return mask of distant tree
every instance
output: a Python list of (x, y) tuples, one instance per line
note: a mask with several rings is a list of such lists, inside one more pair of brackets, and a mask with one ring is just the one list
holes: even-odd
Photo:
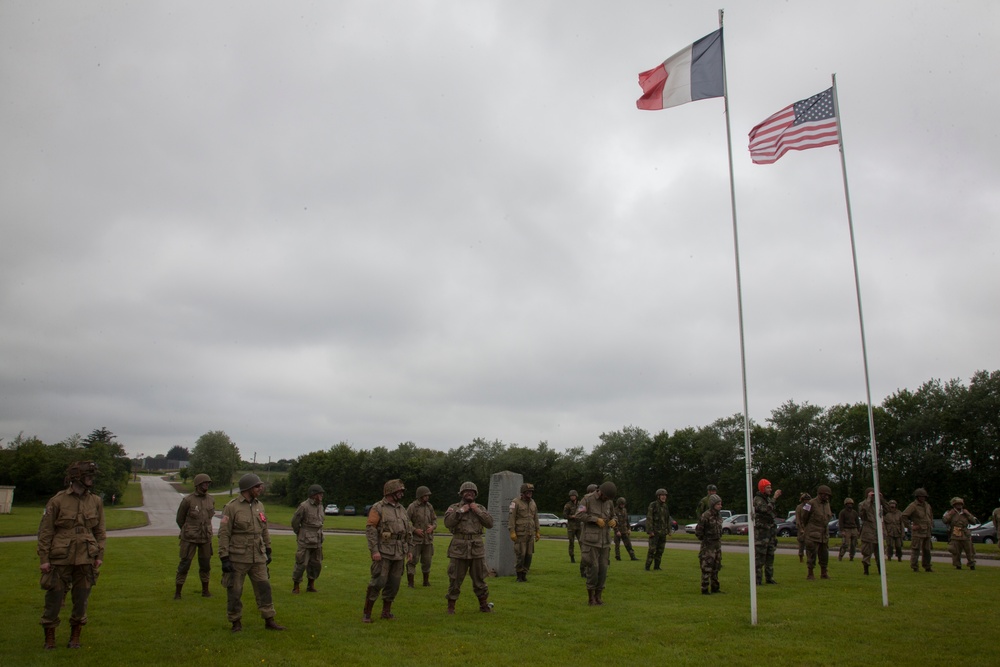
[(225, 432), (221, 431), (212, 431), (200, 436), (191, 454), (190, 461), (190, 467), (194, 473), (206, 473), (211, 477), (215, 486), (227, 485), (233, 480), (240, 458), (238, 449)]
[(191, 475), (190, 469), (187, 467), (185, 467), (180, 469), (178, 473), (182, 481), (186, 483)]
[[(121, 498), (128, 483), (131, 466), (124, 447), (113, 433), (105, 427), (93, 430), (83, 441), (84, 454), (80, 458), (92, 460), (98, 465), (99, 474), (95, 480), (94, 491), (103, 496), (109, 503), (112, 495)], [(60, 444), (72, 449), (80, 436), (72, 436)]]
[(188, 448), (177, 445), (175, 445), (166, 453), (166, 459), (176, 461), (189, 461), (190, 454)]

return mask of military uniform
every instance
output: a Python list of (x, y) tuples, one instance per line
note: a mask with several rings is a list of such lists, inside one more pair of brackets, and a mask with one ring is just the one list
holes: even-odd
[(652, 563), (655, 570), (661, 570), (661, 562), (664, 551), (666, 538), (671, 532), (669, 509), (667, 503), (659, 501), (659, 495), (665, 495), (665, 493), (657, 493), (657, 498), (648, 505), (646, 519), (646, 531), (649, 536), (647, 557), (644, 569), (649, 570)]
[(720, 592), (718, 573), (721, 568), (722, 552), (721, 546), (722, 526), (723, 521), (720, 513), (713, 506), (702, 514), (695, 529), (695, 534), (701, 542), (699, 553), (699, 558), (701, 573), (701, 593), (706, 594)]
[[(494, 520), (491, 514), (482, 506), (474, 502), (468, 503), (463, 500), (453, 504), (446, 511), (444, 521), (446, 528), (453, 534), (448, 549), (449, 565), (448, 569), (449, 587), (446, 597), (448, 604), (448, 613), (454, 614), (456, 600), (459, 598), (462, 584), (467, 574), (471, 577), (473, 590), (480, 604), (480, 611), (487, 612), (491, 611), (488, 601), (489, 588), (486, 582), (487, 570), (485, 562), (486, 551), (483, 539), (483, 531), (493, 527)], [(463, 489), (477, 490), (474, 484), (467, 482), (462, 485)]]
[(807, 493), (803, 493), (800, 497), (801, 502), (796, 506), (794, 515), (796, 527), (796, 536), (798, 547), (798, 554), (800, 562), (803, 562), (805, 551), (805, 524), (803, 507), (811, 500), (811, 496)]
[(904, 533), (904, 529), (902, 517), (902, 513), (898, 508), (895, 501), (890, 501), (883, 514), (883, 525), (885, 540), (885, 550), (887, 560), (891, 560), (894, 551), (898, 561), (902, 561), (902, 552)]
[(276, 614), (273, 604), (272, 593), (267, 566), (271, 559), (271, 546), (268, 524), (263, 503), (254, 497), (248, 498), (244, 495), (241, 482), (241, 494), (233, 499), (224, 507), (219, 530), (219, 556), (223, 563), (222, 585), (227, 589), (227, 618), (233, 625), (233, 632), (241, 631), (242, 601), (245, 579), (249, 575), (258, 610), (269, 628)]
[(568, 542), (568, 550), (571, 562), (575, 564), (574, 547), (574, 541), (579, 542), (581, 531), (581, 523), (576, 517), (576, 511), (579, 504), (577, 498), (577, 494), (573, 493), (569, 501), (564, 505), (563, 512), (564, 517), (567, 521), (566, 527)]
[(614, 532), (615, 560), (620, 560), (620, 544), (624, 543), (631, 560), (638, 560), (634, 552), (630, 538), (631, 528), (629, 522), (629, 518), (626, 504), (624, 499), (620, 499), (620, 501), (616, 504), (614, 516), (617, 523)]
[(307, 592), (317, 592), (314, 585), (322, 570), (325, 514), (321, 496), (315, 499), (311, 493), (309, 498), (299, 504), (291, 519), (291, 526), (297, 537), (297, 546), (292, 576), (293, 584), (293, 593), (297, 593), (304, 573), (308, 577)]
[(387, 490), (394, 481), (399, 485), (395, 491), (390, 490), (385, 493), (385, 497), (372, 506), (367, 518), (366, 529), (368, 549), (371, 555), (379, 554), (379, 559), (372, 558), (370, 570), (371, 574), (366, 595), (366, 613), (364, 619), (370, 621), (371, 606), (382, 594), (383, 606), (381, 617), (388, 620), (395, 618), (391, 611), (391, 607), (399, 589), (405, 562), (409, 551), (412, 528), (405, 509), (399, 504), (394, 494), (404, 491), (402, 481), (393, 480), (385, 485)]
[(184, 497), (179, 505), (176, 517), (176, 523), (180, 529), (179, 540), (179, 555), (180, 559), (175, 578), (176, 593), (174, 598), (178, 599), (193, 560), (197, 555), (199, 567), (199, 576), (202, 586), (202, 595), (209, 598), (208, 588), (210, 577), (213, 533), (212, 520), (215, 514), (214, 498), (206, 492), (202, 493), (198, 490), (200, 483), (195, 481), (196, 492)]
[(849, 553), (849, 560), (853, 561), (857, 550), (857, 544), (860, 527), (860, 518), (852, 500), (847, 498), (844, 507), (839, 514), (838, 519), (838, 530), (842, 539), (839, 549), (838, 560), (842, 560), (846, 552)]
[(1000, 536), (1000, 507), (995, 508), (991, 516), (994, 528), (996, 532), (995, 541), (998, 542), (998, 546), (1000, 546), (1000, 539), (997, 539), (997, 536)]
[(417, 494), (417, 498), (407, 508), (407, 515), (413, 529), (410, 550), (410, 556), (406, 565), (408, 583), (412, 588), (417, 562), (420, 562), (424, 586), (429, 586), (429, 575), (431, 570), (434, 551), (433, 534), (437, 527), (436, 513), (433, 506), (429, 501), (425, 502), (420, 500), (424, 495), (429, 495), (429, 490), (424, 494), (418, 493), (424, 487), (420, 487)]
[(613, 483), (605, 482), (597, 491), (584, 497), (576, 512), (583, 525), (581, 542), (583, 561), (586, 568), (589, 603), (593, 605), (603, 605), (602, 594), (605, 587), (610, 558), (610, 542), (609, 529), (614, 529), (617, 525), (614, 516), (614, 505), (611, 498), (615, 496), (617, 489)]
[[(877, 523), (878, 519), (876, 511), (874, 496), (866, 496), (865, 500), (860, 504), (858, 512), (861, 523), (860, 537), (862, 561), (864, 574), (868, 575), (872, 555), (877, 551)], [(880, 559), (876, 558), (876, 564), (880, 572), (881, 564)]]
[(525, 498), (522, 491), (522, 496), (512, 499), (509, 507), (508, 526), (513, 544), (515, 559), (515, 568), (517, 581), (526, 583), (526, 576), (530, 568), (533, 556), (535, 543), (540, 537), (540, 526), (538, 516), (537, 506), (533, 498)]
[(96, 476), (97, 466), (90, 461), (72, 464), (67, 480), (67, 488), (59, 492), (47, 502), (39, 527), (37, 542), (37, 552), (42, 572), (40, 585), (46, 591), (44, 610), (39, 623), (45, 628), (46, 648), (55, 648), (55, 630), (60, 624), (59, 614), (67, 593), (71, 590), (72, 608), (70, 617), (71, 631), (69, 647), (79, 648), (81, 629), (88, 622), (87, 609), (91, 588), (96, 584), (105, 549), (106, 534), (103, 504), (101, 498), (90, 491), (90, 486), (77, 481), (84, 475)]
[(768, 583), (775, 583), (774, 576), (774, 560), (777, 544), (776, 508), (774, 499), (758, 490), (755, 494), (753, 500), (754, 539), (756, 574), (756, 583), (761, 584), (762, 580)]
[[(803, 505), (803, 511), (808, 574), (806, 579), (814, 579), (814, 568), (818, 560), (821, 570), (821, 578), (828, 579), (829, 543), (829, 530), (828, 525), (834, 516), (828, 499), (821, 498), (819, 491), (816, 496)], [(826, 489), (825, 494), (829, 495), (829, 488), (823, 485), (822, 489)]]
[(943, 520), (949, 529), (949, 551), (952, 556), (953, 565), (957, 569), (961, 569), (961, 557), (964, 551), (969, 569), (975, 570), (975, 553), (968, 525), (978, 523), (978, 521), (968, 510), (964, 509), (964, 504), (960, 498), (952, 498), (952, 508), (944, 514)]
[(933, 524), (933, 511), (930, 505), (926, 500), (926, 491), (919, 489), (917, 491), (922, 493), (902, 511), (902, 518), (905, 525), (909, 525), (911, 533), (911, 551), (910, 566), (913, 571), (918, 571), (918, 562), (928, 572), (932, 572), (931, 549), (931, 540)]

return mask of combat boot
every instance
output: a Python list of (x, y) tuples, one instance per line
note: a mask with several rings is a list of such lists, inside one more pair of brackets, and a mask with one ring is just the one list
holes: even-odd
[(286, 629), (286, 627), (279, 624), (274, 620), (274, 616), (269, 618), (265, 619), (264, 624), (266, 630), (278, 631), (282, 631)]
[(81, 642), (80, 640), (82, 628), (82, 624), (76, 624), (71, 626), (71, 633), (67, 648), (81, 648)]
[(804, 555), (800, 553), (799, 556), (800, 563), (804, 562)]
[(383, 599), (383, 605), (381, 614), (381, 618), (385, 620), (394, 620), (395, 616), (391, 613), (392, 601), (386, 600)]
[(867, 576), (868, 574), (869, 576), (869, 563), (863, 562), (863, 574)]
[(493, 611), (492, 607), (488, 601), (488, 595), (478, 598), (479, 604), (480, 604), (479, 611), (483, 613), (492, 613)]
[(414, 574), (408, 572), (407, 577), (407, 587), (410, 588), (414, 588)]
[(300, 594), (300, 582), (298, 581), (294, 581), (293, 584), (292, 594), (296, 595)]
[(316, 588), (315, 587), (315, 579), (308, 579), (307, 587), (306, 592), (309, 592), (314, 593), (318, 592)]
[(429, 577), (429, 572), (424, 572), (423, 575), (423, 586), (428, 587), (430, 586)]
[(706, 587), (702, 587), (701, 590), (701, 594), (706, 595), (710, 595), (710, 592), (708, 588)]
[(617, 561), (621, 561), (620, 552), (616, 552), (615, 556), (615, 560)]
[(825, 568), (821, 568), (821, 579), (830, 579), (830, 578), (828, 574), (828, 569), (824, 567)]
[(776, 585), (779, 583), (772, 577), (767, 577), (765, 580), (766, 584)]
[(241, 620), (237, 620), (232, 622), (231, 633), (238, 633), (242, 631), (242, 627)]
[(815, 580), (814, 572), (814, 568), (812, 567), (808, 567), (807, 580)]
[(173, 598), (174, 600), (178, 600), (181, 599), (182, 584), (177, 584), (175, 587), (175, 594)]
[(366, 592), (365, 602), (362, 621), (365, 623), (371, 623), (371, 615), (375, 600), (371, 599), (371, 595), (373, 591), (372, 587), (369, 586)]
[(55, 627), (44, 627), (45, 638), (45, 642), (43, 648), (47, 650), (56, 649), (55, 640)]
[(596, 606), (595, 598), (596, 594), (594, 590), (588, 589), (588, 606)]
[(455, 609), (456, 601), (454, 600), (448, 599), (447, 603), (447, 614), (451, 615), (455, 615)]
[(650, 570), (651, 564), (651, 562), (648, 558), (645, 563), (645, 570), (648, 571)]
[(635, 552), (629, 552), (630, 558), (630, 560), (635, 561), (639, 560), (638, 559), (634, 553)]
[(575, 563), (575, 557), (573, 553), (570, 553), (570, 559), (571, 563)]
[(594, 602), (596, 606), (603, 606), (604, 604), (602, 598), (603, 589), (595, 589)]
[(970, 570), (975, 570), (975, 565), (974, 563), (970, 563), (968, 567), (969, 567)]
[(201, 596), (207, 598), (213, 597), (209, 591), (209, 582), (205, 581), (207, 582), (202, 582), (202, 589)]

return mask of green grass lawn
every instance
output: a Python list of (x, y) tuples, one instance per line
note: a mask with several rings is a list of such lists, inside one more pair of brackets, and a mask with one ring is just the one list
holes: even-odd
[[(105, 522), (107, 531), (143, 526), (147, 524), (147, 518), (144, 512), (139, 512), (132, 509), (142, 505), (141, 483), (137, 482), (129, 482), (123, 498), (113, 506), (105, 505)], [(0, 514), (0, 537), (24, 535), (37, 535), (40, 520), (45, 508), (46, 501), (26, 504), (15, 503), (10, 514)]]
[(663, 572), (646, 572), (641, 561), (612, 561), (603, 607), (588, 607), (584, 582), (568, 559), (565, 541), (543, 540), (538, 546), (528, 583), (516, 584), (513, 577), (488, 580), (496, 614), (480, 614), (467, 579), (454, 617), (445, 614), (447, 536), (438, 541), (430, 588), (402, 589), (393, 608), (397, 621), (359, 622), (370, 563), (362, 535), (330, 535), (325, 541), (325, 570), (317, 583), (320, 593), (294, 596), (290, 592), (295, 543), (291, 536), (275, 537), (271, 573), (278, 621), (290, 628), (284, 633), (264, 632), (248, 582), (244, 595), (244, 632), (230, 635), (217, 559), (213, 565), (211, 599), (201, 599), (193, 572), (181, 601), (172, 600), (177, 538), (109, 538), (101, 580), (93, 593), (81, 651), (66, 650), (68, 608), (57, 634), (59, 649), (45, 653), (37, 620), (43, 604), (33, 543), (0, 543), (0, 569), (7, 575), (0, 613), (6, 620), (1, 665), (73, 664), (106, 666), (193, 663), (220, 665), (518, 665), (642, 664), (703, 665), (826, 665), (954, 662), (990, 664), (992, 646), (978, 640), (994, 630), (993, 608), (1000, 572), (994, 567), (957, 571), (942, 564), (931, 574), (910, 572), (908, 563), (889, 563), (889, 607), (883, 607), (878, 576), (863, 577), (860, 564), (832, 561), (830, 581), (806, 582), (805, 569), (795, 556), (778, 555), (775, 576), (781, 584), (758, 588), (758, 626), (750, 625), (747, 556), (725, 553), (721, 578), (724, 595), (701, 596), (696, 551), (667, 550)]

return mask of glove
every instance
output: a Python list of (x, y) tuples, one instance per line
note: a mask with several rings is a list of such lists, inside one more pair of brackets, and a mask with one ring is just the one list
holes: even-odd
[(269, 565), (272, 561), (272, 549), (268, 546), (265, 550), (266, 556), (266, 564)]
[(510, 537), (512, 541), (516, 542), (517, 540), (517, 535), (515, 531), (510, 531)]
[(601, 528), (605, 528), (606, 524), (605, 520), (602, 518), (597, 518), (596, 521), (597, 525)]
[(618, 525), (617, 520), (613, 518), (609, 521), (607, 525), (612, 528), (614, 528)]
[(541, 540), (541, 536), (540, 532), (536, 532), (535, 537), (536, 542)]
[(223, 573), (233, 573), (234, 569), (229, 558), (227, 557), (225, 558), (221, 558), (221, 565)]

